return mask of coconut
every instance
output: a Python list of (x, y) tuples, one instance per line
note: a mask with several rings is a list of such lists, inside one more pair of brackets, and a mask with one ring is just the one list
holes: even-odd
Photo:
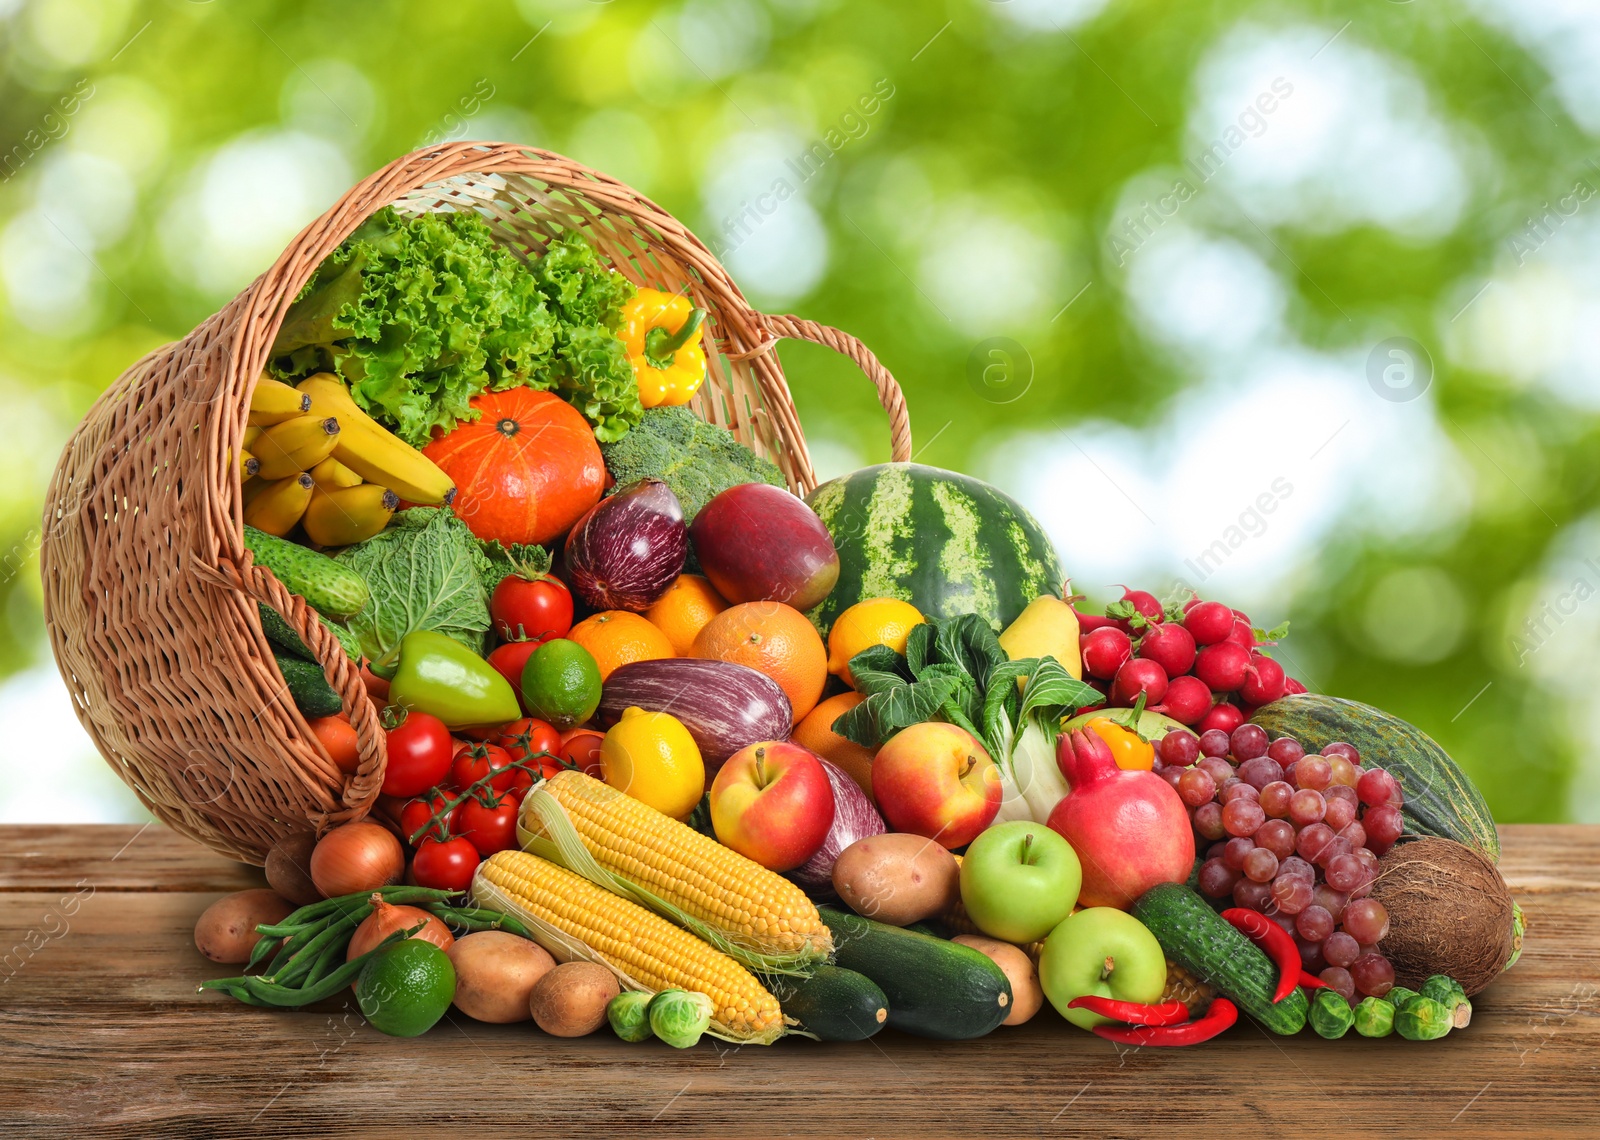
[(1469, 996), (1482, 991), (1506, 969), (1521, 945), (1513, 899), (1494, 863), (1479, 851), (1448, 839), (1427, 837), (1397, 845), (1384, 855), (1371, 894), (1388, 912), (1390, 927), (1380, 950), (1393, 963), (1397, 984), (1417, 990), (1430, 975), (1445, 974), (1459, 982)]

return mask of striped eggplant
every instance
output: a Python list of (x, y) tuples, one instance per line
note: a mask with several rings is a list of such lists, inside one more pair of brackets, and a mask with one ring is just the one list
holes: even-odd
[(856, 603), (872, 597), (894, 597), (912, 602), (925, 616), (945, 618), (977, 612), (999, 630), (1009, 625), (1037, 595), (1060, 592), (1063, 576), (1054, 547), (1036, 521), (1020, 504), (989, 484), (969, 476), (915, 463), (890, 463), (865, 468), (818, 486), (806, 500), (828, 528), (840, 558), (839, 578), (833, 592), (809, 614), (825, 638), (836, 615)]
[(668, 658), (628, 663), (614, 670), (606, 679), (596, 717), (602, 727), (614, 724), (628, 707), (668, 713), (682, 722), (697, 744), (708, 767), (718, 766), (729, 756), (754, 742), (787, 740), (793, 725), (792, 706), (782, 687), (762, 673), (735, 663), (688, 658)]
[(1477, 848), (1497, 862), (1501, 847), (1492, 817), (1482, 794), (1442, 747), (1424, 732), (1400, 719), (1361, 702), (1315, 694), (1288, 695), (1259, 709), (1251, 719), (1273, 737), (1289, 735), (1311, 752), (1337, 740), (1347, 742), (1360, 751), (1362, 767), (1375, 766), (1386, 770), (1399, 779), (1404, 796), (1403, 813), (1406, 837), (1429, 836), (1447, 838)]

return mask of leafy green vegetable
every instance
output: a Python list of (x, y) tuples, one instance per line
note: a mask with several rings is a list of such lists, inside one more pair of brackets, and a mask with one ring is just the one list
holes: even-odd
[(475, 213), (432, 213), (406, 219), (387, 207), (371, 217), (325, 260), (286, 315), (268, 365), (275, 374), (290, 379), (321, 370), (334, 370), (347, 381), (358, 404), (413, 446), (426, 445), (434, 429), (478, 418), (469, 401), (486, 389), (502, 390), (521, 385), (558, 392), (587, 415), (600, 440), (616, 439), (642, 415), (632, 368), (614, 331), (634, 286), (602, 264), (592, 247), (576, 232), (557, 239), (530, 267), (494, 240), (487, 223)]
[(781, 487), (786, 485), (780, 470), (771, 462), (755, 455), (726, 429), (706, 424), (685, 406), (647, 409), (638, 425), (618, 442), (602, 443), (602, 455), (619, 488), (646, 476), (664, 480), (677, 496), (688, 522), (717, 494), (735, 485), (759, 482)]
[(397, 513), (382, 533), (340, 552), (335, 559), (365, 577), (371, 590), (371, 602), (349, 624), (376, 674), (387, 677), (394, 671), (402, 638), (418, 629), (438, 631), (481, 653), (490, 623), (486, 580), (493, 564), (467, 526), (448, 508), (419, 507)]

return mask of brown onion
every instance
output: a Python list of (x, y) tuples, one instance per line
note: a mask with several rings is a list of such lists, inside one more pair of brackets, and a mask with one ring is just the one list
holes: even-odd
[(431, 913), (413, 906), (392, 904), (375, 892), (372, 897), (373, 911), (355, 930), (347, 948), (347, 962), (373, 949), (391, 933), (408, 930), (422, 923), (422, 929), (409, 937), (429, 942), (447, 952), (456, 940), (442, 921)]
[(398, 838), (378, 824), (362, 821), (343, 825), (330, 831), (319, 840), (310, 857), (310, 871), (313, 882), (324, 895), (330, 898), (351, 893), (375, 890), (380, 887), (398, 882), (405, 869), (404, 854)]

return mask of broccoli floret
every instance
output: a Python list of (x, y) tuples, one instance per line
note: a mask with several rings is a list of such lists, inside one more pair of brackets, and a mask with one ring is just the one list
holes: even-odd
[(686, 521), (690, 521), (717, 493), (739, 484), (761, 482), (780, 487), (787, 486), (781, 472), (773, 463), (754, 454), (726, 429), (704, 423), (685, 406), (648, 408), (641, 422), (616, 442), (600, 444), (604, 460), (618, 487), (648, 476), (663, 479), (678, 497)]

